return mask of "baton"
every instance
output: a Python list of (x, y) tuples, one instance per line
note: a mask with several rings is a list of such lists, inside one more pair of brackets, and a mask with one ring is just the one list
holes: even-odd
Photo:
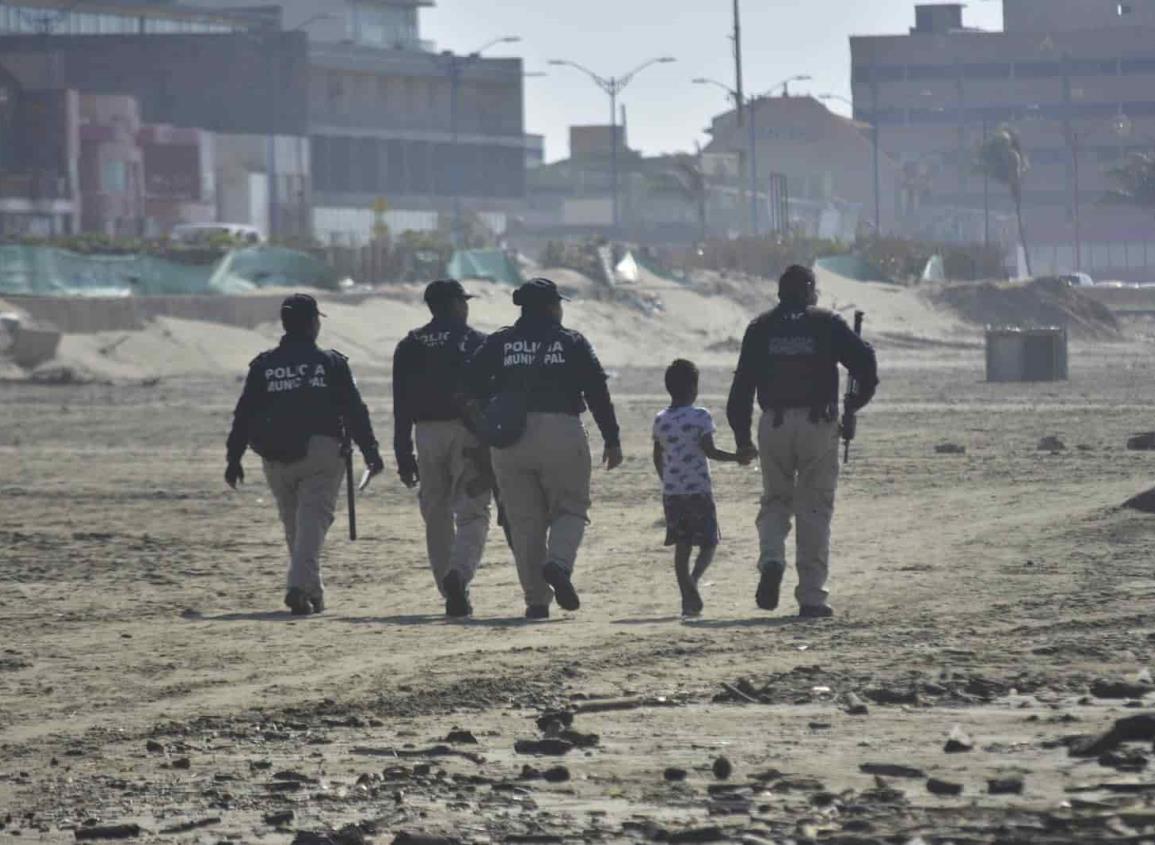
[[(843, 421), (844, 443), (843, 465), (848, 464), (851, 442), (856, 433), (856, 414), (849, 412), (845, 412)], [(861, 337), (863, 328), (864, 312), (856, 309), (854, 317), (854, 330), (856, 335)], [(852, 377), (848, 379), (846, 400), (856, 393), (858, 386), (857, 380)]]
[(354, 474), (352, 450), (350, 444), (346, 442), (344, 451), (346, 476), (348, 520), (349, 524), (349, 539), (354, 542), (357, 538)]

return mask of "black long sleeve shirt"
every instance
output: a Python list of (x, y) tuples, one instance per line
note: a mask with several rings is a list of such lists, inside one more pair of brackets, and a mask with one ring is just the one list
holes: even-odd
[[(504, 390), (517, 389), (528, 381), (528, 411), (579, 415), (589, 407), (607, 448), (620, 446), (620, 431), (607, 383), (607, 376), (588, 340), (577, 331), (567, 329), (551, 319), (523, 317), (513, 326), (502, 329), (489, 336), (473, 356), (467, 369), (467, 383), (476, 398), (484, 404)], [(534, 377), (530, 372), (535, 365), (542, 342), (548, 343), (541, 365), (541, 372)]]
[(464, 392), (464, 373), (467, 360), (480, 346), (485, 339), (485, 335), (462, 323), (436, 318), (428, 324), (411, 332), (396, 347), (393, 361), (394, 451), (400, 465), (413, 459), (413, 427), (416, 422), (457, 420), (463, 417), (460, 395)]
[(285, 335), (277, 348), (261, 354), (251, 363), (242, 394), (235, 408), (232, 427), (227, 442), (228, 462), (239, 462), (249, 445), (258, 446), (261, 440), (274, 440), (292, 453), (299, 451), (302, 458), (310, 435), (324, 435), (342, 439), (346, 426), (352, 439), (366, 457), (378, 449), (367, 408), (360, 394), (345, 356), (334, 350), (322, 350), (312, 341)]
[(823, 309), (780, 306), (754, 319), (745, 335), (727, 406), (728, 420), (739, 446), (750, 445), (755, 393), (762, 411), (805, 408), (819, 414), (837, 416), (839, 385), (838, 364), (844, 365), (857, 384), (855, 401), (859, 409), (872, 399), (878, 385), (877, 362), (873, 348), (856, 334), (839, 315)]

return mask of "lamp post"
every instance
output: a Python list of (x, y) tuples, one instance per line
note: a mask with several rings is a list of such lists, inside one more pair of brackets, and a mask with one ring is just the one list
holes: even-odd
[[(875, 226), (876, 237), (881, 236), (880, 170), (879, 144), (877, 124), (877, 115), (874, 115), (871, 128), (873, 187), (873, 195)], [(828, 101), (833, 100), (842, 102), (850, 106), (853, 114), (854, 105), (851, 100), (843, 96), (831, 93), (818, 94), (820, 100)]]
[(549, 64), (555, 66), (566, 66), (574, 68), (584, 73), (602, 90), (609, 96), (611, 116), (611, 152), (612, 232), (616, 234), (619, 227), (619, 179), (617, 121), (617, 97), (639, 73), (652, 65), (670, 63), (677, 60), (667, 56), (648, 60), (622, 76), (616, 77), (604, 77), (578, 63), (567, 60), (550, 60)]
[(751, 237), (757, 237), (759, 233), (757, 146), (756, 101), (764, 96), (771, 95), (781, 87), (787, 96), (789, 83), (797, 81), (807, 81), (811, 79), (810, 75), (801, 74), (792, 76), (776, 84), (763, 94), (752, 96), (744, 103), (740, 92), (717, 80), (703, 77), (693, 79), (692, 84), (712, 85), (726, 91), (735, 103), (736, 113), (741, 113), (744, 106), (748, 117), (747, 124), (748, 129), (747, 144), (747, 174), (749, 198), (749, 227)]
[(459, 95), (462, 77), (465, 70), (480, 59), (486, 50), (499, 44), (517, 43), (522, 40), (518, 35), (494, 38), (469, 54), (459, 55), (447, 50), (430, 57), (438, 63), (446, 74), (450, 84), (450, 124), (452, 157), (452, 164), (450, 168), (450, 183), (453, 205), (452, 243), (456, 249), (462, 247), (462, 218), (460, 184), (463, 170), (460, 166), (459, 131)]

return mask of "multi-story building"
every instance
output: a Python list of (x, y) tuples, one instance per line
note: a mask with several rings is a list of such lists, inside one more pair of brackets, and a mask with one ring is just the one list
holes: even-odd
[[(459, 214), (471, 213), (502, 231), (508, 216), (524, 207), (527, 140), (524, 129), (522, 60), (438, 52), (421, 35), (418, 14), (434, 0), (275, 0), (287, 30), (301, 29), (309, 38), (308, 112), (313, 184), (313, 226), (319, 239), (364, 243), (383, 221), (391, 230), (451, 228)], [(190, 0), (197, 5), (240, 8), (251, 4), (251, 0)]]
[(72, 234), (79, 231), (78, 166), (80, 143), (79, 98), (74, 91), (28, 90), (13, 76), (0, 67), (0, 235), (46, 237)]
[(979, 241), (988, 235), (989, 210), (1010, 211), (1007, 189), (982, 176), (975, 163), (982, 140), (1004, 124), (1018, 132), (1032, 167), (1024, 180), (1024, 212), (1034, 273), (1085, 270), (1100, 278), (1149, 279), (1155, 264), (1155, 217), (1149, 212), (1103, 201), (1113, 182), (1109, 171), (1132, 153), (1155, 145), (1155, 0), (1004, 0), (1004, 29), (997, 33), (964, 28), (961, 4), (919, 6), (910, 34), (851, 38), (852, 76), (855, 117), (874, 126), (881, 149), (899, 164), (898, 180), (881, 186), (897, 199), (899, 232)]
[[(759, 212), (756, 219), (760, 234), (771, 228), (773, 205), (772, 179), (785, 189), (790, 224), (812, 235), (853, 240), (859, 228), (873, 229), (877, 212), (883, 231), (892, 228), (895, 218), (895, 198), (892, 192), (880, 192), (878, 207), (874, 206), (874, 151), (868, 128), (832, 112), (814, 97), (761, 97), (751, 101), (744, 114), (745, 124), (740, 125), (734, 109), (715, 117), (709, 130), (712, 139), (705, 149), (706, 156), (729, 155), (736, 161), (740, 154), (753, 155), (755, 186), (750, 185), (749, 173), (740, 173), (735, 165), (731, 178), (715, 178), (718, 194), (725, 188), (726, 195), (715, 200), (717, 221), (733, 232), (750, 231), (749, 191), (756, 189)], [(896, 174), (895, 163), (883, 153), (877, 160), (880, 183), (893, 184)]]
[[(226, 222), (252, 223), (278, 237), (308, 235), (311, 230), (307, 100), (308, 63), (306, 38), (302, 32), (285, 32), (269, 26), (270, 14), (254, 17), (237, 12), (190, 10), (170, 4), (119, 2), (92, 3), (106, 17), (136, 20), (136, 32), (108, 31), (104, 24), (93, 34), (55, 34), (59, 28), (71, 32), (80, 26), (70, 4), (57, 0), (28, 0), (46, 16), (52, 2), (61, 8), (52, 27), (40, 20), (41, 34), (0, 34), (0, 67), (27, 90), (76, 91), (82, 96), (127, 97), (138, 105), (140, 123), (213, 133), (221, 172), (215, 175), (222, 207), (247, 212), (246, 218)], [(176, 8), (183, 12), (193, 30), (174, 34), (167, 23)], [(207, 202), (195, 197), (187, 210), (199, 217), (196, 207)], [(218, 32), (223, 20), (233, 20), (234, 31)], [(157, 219), (172, 219), (168, 212)]]
[(420, 38), (418, 13), (433, 0), (284, 0), (254, 12), (251, 0), (93, 0), (79, 16), (74, 0), (19, 0), (20, 8), (0, 6), (0, 64), (37, 87), (75, 88), (83, 93), (126, 94), (140, 101), (143, 121), (216, 132), (219, 191), (242, 191), (245, 196), (225, 197), (221, 204), (259, 224), (251, 167), (267, 171), (267, 228), (275, 237), (311, 233), (326, 241), (365, 242), (385, 223), (390, 230), (449, 228), (469, 213), (499, 232), (524, 203), (527, 148), (524, 120), (522, 61), (438, 52)]

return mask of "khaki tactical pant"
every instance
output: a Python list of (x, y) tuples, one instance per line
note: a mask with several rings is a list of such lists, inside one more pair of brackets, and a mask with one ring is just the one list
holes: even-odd
[[(419, 502), (425, 524), (428, 556), (438, 589), (444, 594), (442, 583), (451, 570), (457, 569), (466, 585), (472, 580), (481, 562), (490, 524), (491, 487), (482, 480), (476, 454), (467, 454), (483, 449), (478, 439), (459, 421), (417, 422), (415, 436), (420, 478)], [(484, 488), (479, 492), (473, 488), (483, 484)]]
[(324, 436), (312, 436), (309, 441), (306, 457), (293, 463), (282, 463), (266, 460), (262, 463), (267, 480), (276, 501), (283, 526), (290, 557), (287, 586), (299, 588), (309, 597), (323, 597), (324, 587), (320, 569), (321, 550), (328, 530), (333, 522), (336, 503), (344, 471), (340, 442), (335, 438)]
[(510, 448), (493, 450), (493, 464), (512, 536), (514, 554), (527, 605), (550, 605), (554, 594), (542, 575), (546, 562), (556, 562), (572, 574), (587, 522), (592, 464), (587, 435), (579, 417), (566, 414), (529, 413), (525, 435)]
[(770, 563), (786, 563), (785, 544), (791, 529), (791, 517), (797, 520), (796, 566), (799, 580), (795, 595), (801, 606), (821, 606), (826, 604), (831, 524), (839, 471), (839, 430), (836, 422), (811, 422), (808, 409), (792, 409), (784, 412), (781, 425), (774, 427), (774, 412), (764, 413), (759, 424), (759, 451), (764, 490), (757, 522), (760, 541), (760, 568)]

